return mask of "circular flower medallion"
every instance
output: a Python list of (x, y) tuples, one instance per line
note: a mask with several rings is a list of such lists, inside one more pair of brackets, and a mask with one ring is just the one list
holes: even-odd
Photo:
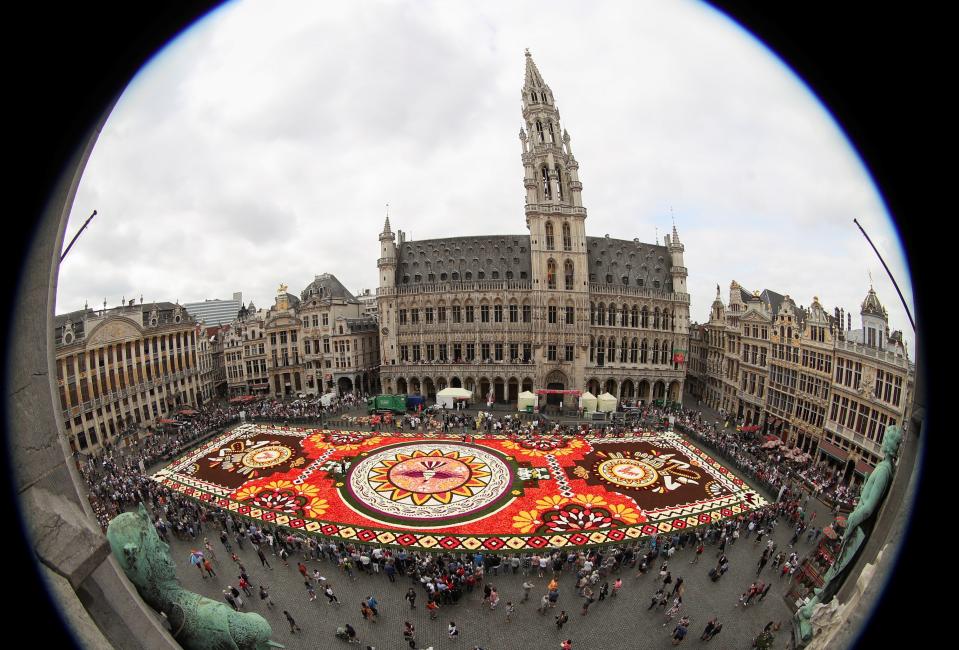
[(617, 485), (633, 488), (640, 488), (648, 486), (656, 482), (660, 476), (651, 465), (635, 459), (627, 458), (613, 458), (602, 462), (596, 468), (597, 473), (604, 479)]
[(252, 450), (244, 455), (241, 462), (245, 466), (259, 469), (271, 467), (282, 463), (289, 459), (292, 455), (292, 450), (282, 445), (269, 445)]
[(396, 445), (372, 452), (351, 469), (343, 494), (345, 499), (356, 508), (383, 521), (397, 520), (409, 526), (434, 526), (463, 522), (484, 515), (513, 498), (512, 492), (514, 477), (507, 460), (489, 449), (456, 443), (427, 442)]

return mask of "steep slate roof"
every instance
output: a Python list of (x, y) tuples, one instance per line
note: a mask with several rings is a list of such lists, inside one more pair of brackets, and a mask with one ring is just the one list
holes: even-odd
[[(655, 281), (659, 282), (659, 289), (671, 288), (671, 257), (665, 246), (642, 243), (637, 240), (627, 240), (587, 236), (588, 263), (591, 282), (617, 287), (628, 286), (633, 287), (656, 288)], [(607, 275), (612, 275), (612, 282), (606, 282)], [(625, 275), (628, 282), (624, 284), (623, 279)], [(644, 281), (641, 286), (639, 280)]]
[[(314, 281), (309, 284), (301, 293), (302, 300), (306, 300), (313, 295), (317, 295), (324, 299), (343, 299), (350, 303), (358, 302), (355, 297), (333, 274), (325, 273), (315, 277)], [(291, 304), (299, 304), (300, 299), (292, 296)]]
[[(514, 280), (531, 278), (530, 239), (528, 235), (498, 235), (494, 236), (474, 236), (412, 241), (406, 241), (397, 246), (397, 259), (396, 285), (417, 284), (416, 275), (420, 276), (419, 283), (429, 283), (429, 273), (435, 274), (434, 282), (443, 282), (442, 273), (447, 273), (447, 281), (451, 281), (451, 275), (453, 271), (460, 273), (460, 281), (465, 281), (465, 272), (470, 272), (473, 280), (479, 280), (479, 271), (483, 272), (486, 280), (493, 279), (493, 271), (498, 271), (500, 280), (506, 279), (506, 271), (512, 271)], [(408, 281), (404, 284), (403, 276), (408, 276)]]
[(771, 317), (775, 319), (784, 300), (784, 296), (766, 288), (761, 294), (760, 297), (766, 304), (770, 306)]

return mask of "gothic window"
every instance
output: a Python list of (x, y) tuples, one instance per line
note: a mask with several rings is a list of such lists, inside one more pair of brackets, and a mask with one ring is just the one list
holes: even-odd
[(553, 125), (550, 120), (547, 124), (551, 143), (556, 145), (556, 137)]
[(622, 327), (628, 327), (628, 321), (629, 313), (627, 305), (624, 304), (622, 308), (621, 314), (620, 325)]
[(558, 198), (561, 202), (564, 198), (563, 191), (563, 175), (560, 167), (558, 163), (555, 166), (555, 171), (557, 180)]
[(631, 342), (630, 349), (630, 363), (637, 364), (638, 356), (638, 340), (634, 337)]
[(605, 319), (606, 309), (604, 303), (600, 303), (598, 307), (597, 314), (597, 325), (601, 326), (605, 326)]
[(616, 322), (615, 323), (616, 315), (616, 309), (615, 304), (611, 303), (608, 308), (608, 322), (610, 327), (615, 326)]
[(616, 360), (616, 351), (615, 338), (611, 336), (608, 340), (608, 352), (607, 359), (609, 363), (614, 363)]
[(630, 326), (634, 328), (638, 327), (639, 324), (638, 317), (639, 314), (637, 306), (633, 305), (631, 312)]
[(627, 361), (627, 357), (628, 347), (627, 340), (624, 336), (621, 341), (620, 354), (620, 362), (624, 363)]
[(549, 200), (552, 198), (550, 183), (548, 172), (548, 168), (544, 166), (541, 170), (542, 179), (543, 195), (544, 199)]
[(595, 303), (590, 302), (590, 326), (595, 325), (596, 319), (596, 310)]
[(547, 263), (547, 285), (548, 289), (555, 290), (556, 288), (556, 264), (554, 260), (550, 259)]
[(644, 338), (642, 341), (640, 351), (640, 363), (646, 364), (648, 359), (648, 344), (647, 339)]
[(652, 362), (654, 365), (659, 363), (659, 341), (654, 339), (652, 346)]
[(535, 92), (531, 92), (531, 102), (535, 103), (537, 101), (536, 94)]
[(545, 225), (546, 247), (547, 250), (554, 250), (554, 231), (552, 222), (548, 221)]
[(573, 262), (567, 259), (564, 265), (565, 285), (565, 289), (569, 291), (573, 290), (574, 286), (574, 271)]
[(562, 227), (562, 231), (563, 243), (564, 251), (572, 251), (571, 230), (568, 222), (564, 222)]
[(660, 329), (660, 311), (658, 307), (654, 309), (653, 329)]
[(667, 309), (664, 309), (663, 314), (663, 319), (662, 324), (664, 330), (670, 330), (669, 317), (669, 313)]
[(667, 364), (671, 363), (669, 355), (670, 346), (668, 341), (664, 340), (662, 343), (661, 354), (662, 363)]
[(595, 357), (595, 338), (590, 336), (590, 340), (589, 361), (594, 363)]
[(541, 121), (537, 120), (536, 123), (536, 129), (538, 134), (539, 140), (541, 143), (545, 142), (544, 137), (544, 132), (543, 127)]
[(596, 355), (596, 364), (603, 367), (605, 358), (605, 337), (600, 337), (597, 344)]

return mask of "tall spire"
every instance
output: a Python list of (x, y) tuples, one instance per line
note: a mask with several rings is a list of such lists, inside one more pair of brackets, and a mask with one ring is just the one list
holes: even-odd
[(531, 90), (549, 89), (538, 70), (530, 52), (528, 48), (525, 51), (526, 62), (524, 91), (528, 93)]
[(383, 234), (392, 234), (389, 217), (389, 202), (386, 205), (386, 215), (384, 227)]

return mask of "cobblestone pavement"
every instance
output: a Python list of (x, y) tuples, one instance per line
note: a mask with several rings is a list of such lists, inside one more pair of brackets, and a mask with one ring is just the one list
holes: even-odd
[[(341, 605), (329, 605), (321, 590), (312, 603), (292, 556), (288, 568), (277, 558), (267, 555), (274, 569), (263, 568), (249, 542), (242, 551), (235, 548), (254, 584), (254, 595), (261, 581), (267, 585), (277, 606), (271, 610), (256, 596), (244, 598), (245, 610), (261, 613), (273, 626), (274, 639), (292, 650), (349, 647), (334, 636), (336, 627), (348, 621), (357, 631), (361, 649), (371, 645), (378, 650), (401, 650), (407, 647), (402, 635), (404, 620), (415, 624), (417, 647), (499, 650), (559, 648), (563, 638), (572, 639), (574, 650), (654, 648), (672, 647), (671, 636), (678, 617), (664, 626), (662, 609), (647, 611), (651, 596), (657, 587), (659, 563), (646, 575), (636, 579), (635, 572), (625, 569), (620, 573), (624, 583), (620, 596), (593, 603), (586, 616), (579, 615), (584, 601), (574, 591), (575, 576), (569, 572), (559, 574), (560, 596), (557, 608), (542, 615), (536, 611), (550, 576), (531, 578), (535, 586), (529, 601), (521, 604), (523, 574), (487, 574), (486, 581), (496, 586), (502, 598), (496, 611), (482, 605), (482, 587), (466, 594), (458, 603), (439, 609), (437, 620), (430, 620), (425, 609), (425, 591), (417, 585), (417, 609), (411, 610), (403, 597), (411, 581), (401, 575), (391, 584), (385, 574), (358, 575), (355, 581), (327, 561), (305, 561), (310, 573), (317, 567), (333, 586)], [(774, 585), (764, 601), (737, 607), (739, 596), (755, 578), (758, 560), (764, 545), (742, 538), (726, 550), (731, 569), (715, 584), (706, 575), (715, 562), (716, 546), (707, 546), (701, 561), (692, 566), (693, 549), (678, 551), (669, 565), (674, 578), (684, 577), (684, 613), (692, 617), (689, 634), (681, 646), (703, 645), (699, 638), (708, 619), (716, 615), (723, 624), (722, 633), (709, 643), (716, 648), (750, 648), (752, 640), (770, 620), (784, 622), (774, 647), (788, 648), (790, 612), (783, 600), (788, 583), (768, 563), (760, 578)], [(189, 561), (190, 549), (202, 547), (202, 538), (194, 543), (171, 538), (171, 551), (183, 586), (220, 601), (227, 582), (237, 585), (238, 570), (218, 540), (218, 531), (205, 528), (203, 534), (212, 540), (219, 563), (216, 578), (203, 579)], [(360, 601), (373, 594), (379, 602), (379, 616), (375, 624), (362, 619)], [(790, 526), (781, 521), (774, 534), (778, 550), (789, 552)], [(821, 526), (831, 521), (828, 508), (812, 498), (808, 509), (817, 512), (814, 523)], [(291, 634), (282, 612), (288, 610), (302, 629), (302, 633)], [(571, 618), (562, 631), (557, 630), (553, 618), (564, 608)], [(801, 558), (815, 546), (802, 536), (797, 546)], [(461, 632), (458, 639), (449, 639), (446, 626), (453, 619)], [(508, 599), (517, 605), (511, 621), (507, 623), (505, 610)]]

